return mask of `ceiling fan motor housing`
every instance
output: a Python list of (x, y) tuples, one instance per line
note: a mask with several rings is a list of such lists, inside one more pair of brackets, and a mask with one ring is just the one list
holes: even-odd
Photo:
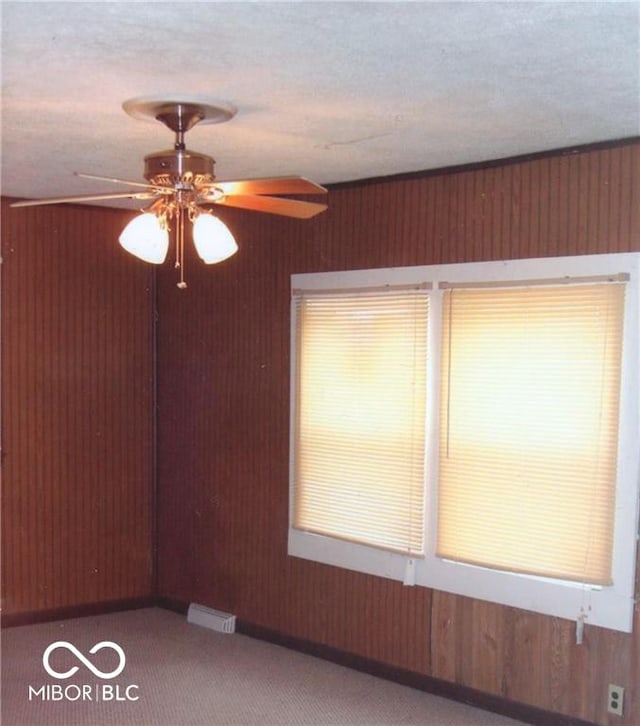
[(197, 186), (210, 184), (215, 180), (214, 169), (215, 162), (213, 158), (207, 155), (185, 149), (171, 149), (147, 155), (144, 159), (145, 165), (144, 177), (152, 184), (160, 186), (173, 186), (177, 184), (185, 184)]

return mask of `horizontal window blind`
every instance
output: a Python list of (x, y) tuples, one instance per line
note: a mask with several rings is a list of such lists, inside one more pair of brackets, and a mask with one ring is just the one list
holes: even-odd
[(425, 415), (428, 296), (424, 289), (394, 291), (392, 287), (378, 292), (299, 295), (295, 296), (297, 337), (294, 484), (294, 528), (413, 555), (423, 553)]
[(622, 282), (544, 287), (496, 289), (451, 289), (444, 292), (437, 549), (437, 556), (493, 568), (602, 585), (610, 584), (614, 512), (624, 289)]

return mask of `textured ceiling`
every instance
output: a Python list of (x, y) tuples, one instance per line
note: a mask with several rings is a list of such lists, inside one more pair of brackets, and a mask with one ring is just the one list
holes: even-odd
[(135, 120), (123, 112), (121, 102), (132, 97), (187, 94), (208, 96), (236, 105), (239, 114), (227, 124), (200, 126), (188, 133), (187, 146), (216, 158), (219, 179), (299, 174), (328, 183), (442, 167), (637, 135), (640, 131), (639, 2), (447, 2), (170, 2), (2, 2), (2, 194), (33, 197), (120, 190), (112, 185), (73, 177), (73, 170), (142, 181), (143, 155), (171, 147), (173, 135), (161, 124)]

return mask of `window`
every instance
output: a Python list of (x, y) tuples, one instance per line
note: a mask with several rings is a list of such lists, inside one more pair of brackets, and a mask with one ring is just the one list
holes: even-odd
[(603, 282), (594, 284), (484, 289), (448, 289), (444, 294), (442, 353), (438, 530), (437, 556), (484, 566), (610, 586), (616, 462), (624, 282)]
[(638, 254), (621, 254), (301, 275), (293, 276), (292, 395), (290, 554), (425, 586), (626, 631), (631, 631), (638, 517)]
[(385, 289), (360, 292), (302, 293), (296, 297), (297, 343), (297, 405), (295, 426), (297, 495), (293, 515), (294, 528), (409, 554), (423, 554), (424, 534), (424, 448), (427, 318), (428, 302), (426, 290)]

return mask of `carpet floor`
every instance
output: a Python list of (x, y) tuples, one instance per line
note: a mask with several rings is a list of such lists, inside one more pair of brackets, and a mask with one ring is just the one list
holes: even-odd
[[(239, 634), (221, 634), (187, 623), (184, 616), (154, 608), (4, 629), (2, 633), (2, 726), (129, 726), (270, 726), (294, 724), (315, 726), (427, 724), (437, 726), (512, 726), (520, 722), (403, 686)], [(104, 641), (117, 644), (122, 653), (108, 645), (90, 655), (93, 646)], [(56, 642), (68, 643), (77, 649), (76, 654), (66, 645), (57, 645), (45, 658), (45, 651)], [(122, 670), (111, 678), (105, 678), (122, 666)]]

